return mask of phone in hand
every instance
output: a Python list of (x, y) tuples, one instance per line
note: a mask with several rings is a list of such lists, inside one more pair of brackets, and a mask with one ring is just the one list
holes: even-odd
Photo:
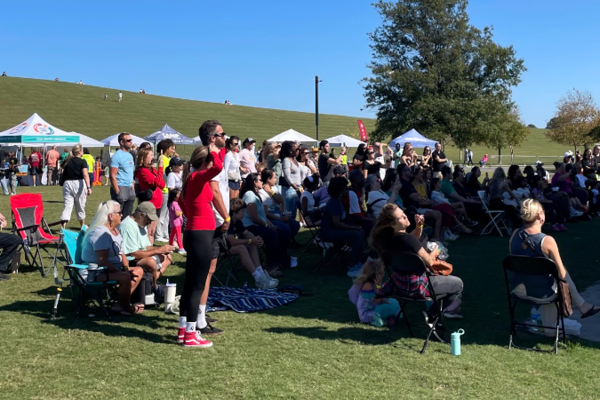
[(486, 173), (486, 178), (490, 179), (489, 178), (488, 172), (486, 172)]

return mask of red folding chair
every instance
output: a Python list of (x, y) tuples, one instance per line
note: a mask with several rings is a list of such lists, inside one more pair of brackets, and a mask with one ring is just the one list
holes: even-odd
[(23, 241), (22, 248), (27, 262), (35, 268), (39, 268), (43, 277), (46, 277), (51, 267), (45, 268), (44, 265), (41, 250), (52, 256), (47, 247), (53, 245), (58, 245), (60, 238), (52, 235), (50, 227), (61, 224), (61, 221), (48, 224), (43, 216), (43, 203), (41, 194), (31, 193), (26, 193), (10, 197), (13, 227), (12, 231), (21, 237)]

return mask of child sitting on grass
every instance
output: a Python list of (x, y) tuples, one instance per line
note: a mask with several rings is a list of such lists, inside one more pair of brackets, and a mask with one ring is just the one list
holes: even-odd
[(369, 259), (363, 266), (360, 276), (356, 279), (354, 284), (348, 292), (350, 301), (357, 307), (360, 321), (366, 323), (379, 327), (387, 325), (393, 325), (400, 312), (400, 307), (397, 300), (390, 298), (375, 298), (377, 290), (381, 285), (384, 273), (382, 263), (376, 260)]

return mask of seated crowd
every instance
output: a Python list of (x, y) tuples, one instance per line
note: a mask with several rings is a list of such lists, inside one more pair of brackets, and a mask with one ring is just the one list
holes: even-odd
[[(149, 144), (142, 144), (133, 160), (131, 136), (125, 132), (119, 136), (120, 147), (111, 160), (109, 166), (112, 200), (101, 203), (85, 235), (82, 260), (103, 268), (89, 271), (87, 279), (93, 281), (116, 280), (119, 284), (119, 301), (114, 311), (126, 315), (143, 312), (143, 304), (131, 305), (131, 296), (145, 273), (152, 275), (152, 288), (157, 291), (159, 279), (172, 262), (172, 252), (187, 255), (185, 281), (181, 298), (178, 340), (188, 347), (209, 347), (213, 344), (202, 336), (222, 333), (205, 313), (212, 276), (219, 260), (227, 256), (238, 257), (242, 266), (253, 276), (256, 287), (260, 289), (277, 288), (282, 270), (298, 267), (300, 262), (288, 250), (301, 247), (296, 238), (301, 226), (317, 228), (319, 245), (351, 251), (347, 275), (357, 280), (348, 295), (358, 309), (360, 321), (380, 326), (393, 322), (399, 311), (398, 303), (388, 298), (400, 290), (412, 297), (428, 297), (429, 283), (438, 295), (449, 299), (442, 314), (448, 318), (461, 318), (462, 280), (456, 276), (436, 274), (433, 267), (439, 260), (440, 249), (463, 234), (467, 234), (483, 220), (487, 209), (506, 211), (506, 225), (514, 231), (511, 238), (511, 252), (518, 253), (518, 243), (526, 233), (534, 238), (542, 254), (557, 262), (573, 293), (577, 291), (561, 262), (556, 243), (539, 236), (547, 217), (552, 231), (566, 231), (565, 223), (597, 212), (598, 192), (597, 166), (586, 152), (580, 163), (558, 164), (550, 182), (541, 163), (523, 170), (513, 164), (506, 174), (501, 166), (482, 180), (480, 167), (474, 166), (467, 175), (460, 164), (453, 168), (438, 143), (433, 154), (428, 147), (419, 158), (409, 142), (393, 151), (383, 145), (361, 146), (349, 163), (344, 146), (337, 157), (327, 141), (321, 141), (318, 148), (308, 148), (291, 141), (264, 144), (261, 154), (254, 155), (255, 140), (245, 138), (239, 152), (240, 138), (232, 135), (226, 139), (220, 121), (204, 121), (198, 132), (203, 145), (196, 148), (187, 163), (180, 159), (170, 139), (157, 144), (158, 160)], [(415, 277), (392, 276), (384, 283), (383, 261), (389, 253), (411, 252), (421, 258), (431, 274)], [(579, 297), (573, 300), (587, 318), (600, 310)], [(82, 186), (87, 183), (83, 164), (73, 177)], [(425, 315), (428, 321), (437, 317), (432, 309)], [(156, 247), (154, 240), (169, 243)]]

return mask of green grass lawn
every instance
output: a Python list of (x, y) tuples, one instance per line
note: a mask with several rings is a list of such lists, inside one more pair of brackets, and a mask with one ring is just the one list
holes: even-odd
[[(60, 319), (49, 320), (55, 293), (52, 277), (43, 279), (38, 272), (26, 266), (8, 282), (0, 282), (0, 359), (4, 368), (4, 377), (0, 382), (0, 398), (64, 398), (303, 398), (433, 398), (437, 399), (490, 398), (596, 398), (598, 389), (595, 367), (600, 361), (599, 344), (585, 341), (572, 341), (556, 356), (508, 349), (508, 314), (501, 262), (507, 251), (508, 239), (494, 236), (465, 236), (450, 245), (450, 261), (465, 285), (462, 321), (448, 321), (449, 331), (464, 329), (462, 356), (452, 357), (446, 344), (432, 343), (424, 356), (419, 354), (424, 331), (411, 340), (402, 324), (394, 331), (392, 344), (385, 344), (387, 331), (358, 323), (358, 316), (346, 293), (351, 283), (342, 265), (314, 274), (310, 271), (321, 255), (315, 250), (299, 256), (299, 268), (287, 272), (281, 284), (303, 284), (313, 296), (304, 296), (289, 305), (271, 311), (248, 314), (229, 312), (212, 313), (226, 333), (213, 339), (214, 347), (210, 349), (185, 349), (174, 343), (178, 316), (165, 314), (159, 310), (146, 310), (142, 315), (109, 323), (100, 317), (75, 319), (68, 289), (64, 293), (59, 306)], [(569, 225), (570, 233), (556, 234), (563, 257), (580, 291), (600, 280), (599, 262), (590, 256), (590, 240), (598, 230), (599, 221)], [(60, 187), (41, 187), (46, 216), (50, 222), (57, 218), (62, 208)], [(178, 292), (182, 290), (183, 258), (176, 254), (174, 266), (167, 271), (168, 279), (179, 283)], [(96, 187), (87, 207), (90, 221), (97, 203), (108, 198), (108, 189)], [(548, 339), (521, 334), (519, 338), (525, 344), (550, 348)], [(0, 212), (9, 215), (8, 196), (0, 197)], [(253, 280), (242, 271), (237, 286)], [(410, 316), (419, 321), (420, 306), (413, 306)], [(21, 193), (34, 189), (20, 188)]]
[[(257, 140), (259, 146), (263, 141), (285, 130), (292, 128), (311, 137), (315, 136), (314, 114), (243, 106), (235, 106), (165, 97), (156, 95), (143, 95), (133, 92), (124, 92), (122, 104), (117, 102), (118, 89), (112, 89), (62, 82), (9, 77), (5, 77), (0, 80), (0, 131), (13, 127), (36, 112), (50, 123), (66, 131), (76, 131), (99, 140), (119, 132), (128, 131), (140, 137), (146, 136), (161, 128), (166, 123), (189, 137), (196, 137), (201, 123), (207, 119), (220, 119), (227, 134), (244, 138), (250, 136)], [(541, 156), (555, 158), (542, 158), (549, 165), (566, 151), (567, 147), (550, 142), (544, 134), (545, 129), (532, 129), (524, 144), (515, 149), (515, 162), (521, 164), (532, 164)], [(357, 118), (322, 114), (320, 118), (320, 139), (340, 134), (358, 134)], [(473, 145), (475, 164), (486, 154), (497, 155), (498, 150)], [(456, 163), (459, 159), (459, 149), (449, 144), (446, 153)], [(375, 119), (363, 119), (369, 133), (375, 129)], [(510, 163), (509, 149), (503, 149), (503, 164)], [(179, 149), (180, 154), (190, 154), (193, 146), (188, 146), (184, 149)], [(109, 93), (109, 100), (103, 101), (103, 95)], [(497, 165), (497, 159), (492, 158), (489, 163)], [(426, 136), (428, 132), (420, 132)]]

